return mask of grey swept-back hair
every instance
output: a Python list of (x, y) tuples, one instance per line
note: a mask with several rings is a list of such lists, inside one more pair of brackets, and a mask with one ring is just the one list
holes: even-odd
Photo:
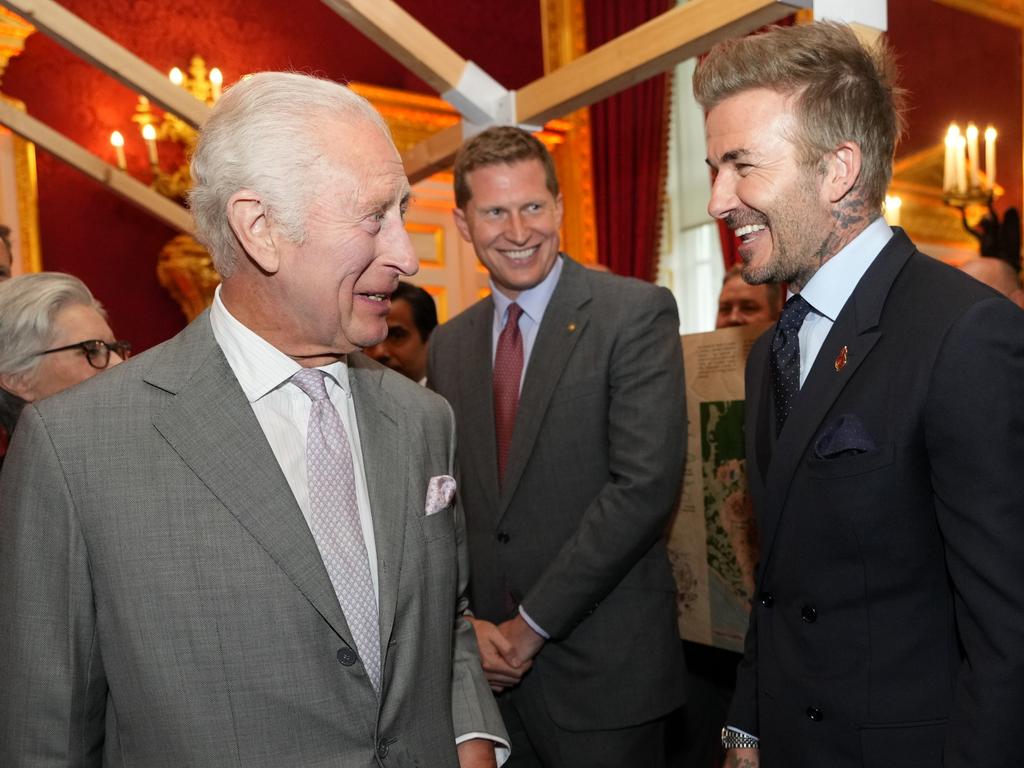
[(83, 282), (74, 276), (56, 272), (42, 272), (22, 275), (0, 283), (0, 374), (25, 374), (34, 369), (43, 359), (37, 355), (52, 344), (55, 334), (54, 321), (58, 313), (67, 306), (80, 305), (92, 307), (105, 316), (104, 310)]
[(328, 132), (339, 118), (353, 122), (367, 120), (391, 136), (383, 119), (367, 100), (337, 82), (296, 73), (264, 72), (248, 76), (224, 92), (201, 131), (191, 163), (192, 188), (188, 200), (196, 224), (197, 236), (210, 252), (216, 269), (225, 278), (235, 271), (242, 249), (230, 226), (226, 207), (231, 196), (242, 189), (251, 189), (261, 197), (269, 217), (293, 243), (302, 243), (309, 204), (319, 187), (324, 170), (323, 156), (332, 139)]

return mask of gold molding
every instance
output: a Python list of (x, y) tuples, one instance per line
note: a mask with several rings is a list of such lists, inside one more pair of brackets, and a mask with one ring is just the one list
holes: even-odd
[(23, 51), (25, 40), (35, 31), (35, 27), (19, 16), (4, 8), (0, 7), (0, 79), (1, 79), (11, 58), (15, 57)]
[[(562, 151), (553, 153), (565, 203), (564, 209), (562, 239), (565, 250), (585, 264), (597, 263), (598, 253), (594, 193), (590, 113), (588, 107), (572, 113), (564, 119), (567, 127)], [(586, 40), (584, 0), (540, 0), (541, 8), (544, 69), (546, 75), (586, 53)]]
[[(15, 258), (23, 272), (37, 272), (42, 270), (42, 265), (38, 205), (38, 182), (35, 145), (12, 133), (13, 158), (15, 178), (15, 199), (17, 222), (10, 222), (10, 226), (16, 226), (18, 230), (19, 240)], [(26, 108), (24, 102), (0, 93), (0, 100), (24, 112)], [(0, 127), (0, 132), (9, 133), (8, 129)]]
[(1024, 29), (1024, 5), (1021, 0), (934, 0), (934, 1), (951, 8), (973, 14), (1012, 27)]

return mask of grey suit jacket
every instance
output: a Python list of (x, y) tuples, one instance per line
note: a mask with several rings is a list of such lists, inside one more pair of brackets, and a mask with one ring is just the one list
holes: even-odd
[(684, 461), (685, 393), (676, 304), (670, 292), (643, 282), (590, 271), (564, 256), (564, 268), (538, 331), (522, 389), (503, 490), (498, 489), (492, 387), (492, 344), (493, 302), (488, 297), (433, 332), (429, 350), (429, 382), (455, 409), (460, 447), (460, 479), (471, 552), (471, 606), (477, 616), (497, 623), (510, 617), (519, 603), (553, 639), (542, 650), (529, 674), (541, 676), (547, 708), (558, 724), (567, 729), (613, 729), (655, 719), (684, 700), (683, 666), (675, 614), (675, 593), (662, 534), (677, 497)]
[(460, 617), (466, 573), (461, 514), (455, 507), (424, 517), (428, 478), (453, 473), (454, 439), (450, 410), (431, 393), (357, 354), (349, 362), (377, 543), (383, 683), (379, 702), (364, 671), (317, 548), (265, 437), (203, 315), (177, 337), (132, 361), (25, 412), (0, 481), (0, 766), (304, 766), (455, 766), (455, 735), (476, 732), (505, 735), (493, 698), (482, 677), (471, 627)]

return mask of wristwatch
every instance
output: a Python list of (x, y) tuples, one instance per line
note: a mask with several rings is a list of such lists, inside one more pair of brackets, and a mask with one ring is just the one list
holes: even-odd
[(721, 732), (721, 741), (723, 748), (727, 750), (736, 748), (755, 749), (759, 748), (759, 741), (757, 737), (751, 736), (730, 726), (725, 726)]

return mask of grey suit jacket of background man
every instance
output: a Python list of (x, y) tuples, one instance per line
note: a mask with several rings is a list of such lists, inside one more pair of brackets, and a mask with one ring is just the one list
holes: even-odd
[(994, 291), (921, 254), (899, 229), (862, 278), (827, 336), (776, 442), (768, 370), (769, 331), (752, 347), (747, 370), (747, 470), (762, 537), (759, 585), (728, 723), (760, 736), (761, 768), (983, 768), (1020, 763), (1019, 729), (1024, 712), (1024, 520), (1024, 312)]
[(356, 353), (348, 359), (365, 464), (378, 556), (383, 679), (380, 703), (355, 654), (352, 639), (310, 531), (247, 400), (213, 337), (205, 313), (176, 338), (80, 387), (26, 410), (0, 484), (0, 766), (285, 767), (456, 766), (455, 734), (505, 733), (480, 668), (472, 628), (455, 614), (465, 575), (461, 522), (454, 506), (424, 517), (428, 478), (453, 473), (454, 436), (451, 412), (438, 397)]
[(433, 332), (429, 352), (429, 382), (455, 409), (460, 449), (460, 493), (466, 513), (471, 562), (471, 606), (476, 616), (496, 623), (512, 617), (518, 603), (552, 638), (537, 656), (522, 685), (540, 680), (549, 712), (559, 726), (568, 730), (613, 729), (652, 720), (680, 705), (684, 698), (684, 676), (675, 611), (675, 586), (669, 569), (662, 532), (676, 501), (683, 468), (685, 436), (685, 393), (676, 304), (667, 289), (588, 270), (564, 256), (564, 268), (538, 330), (522, 388), (502, 492), (498, 489), (492, 383), (492, 301), (488, 297)]

